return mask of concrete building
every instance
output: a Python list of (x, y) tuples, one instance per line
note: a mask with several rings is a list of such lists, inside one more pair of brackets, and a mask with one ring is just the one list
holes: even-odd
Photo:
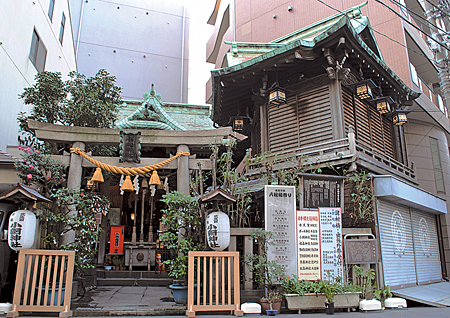
[(153, 82), (167, 102), (186, 103), (188, 90), (189, 22), (190, 18), (184, 3), (180, 1), (172, 1), (119, 0), (115, 1), (85, 0), (70, 1), (71, 19), (73, 30), (73, 37), (77, 63), (79, 72), (89, 76), (95, 75), (98, 70), (102, 68), (117, 77), (117, 85), (122, 87), (122, 97), (126, 100), (138, 100), (142, 98), (142, 92), (148, 91)]
[(35, 75), (43, 70), (60, 72), (64, 77), (71, 71), (77, 71), (72, 37), (71, 16), (68, 1), (42, 0), (16, 2), (12, 1), (3, 2), (0, 12), (0, 67), (1, 71), (0, 84), (0, 108), (2, 115), (0, 122), (0, 149), (5, 151), (7, 145), (17, 145), (18, 126), (16, 120), (19, 112), (29, 112), (31, 107), (25, 106), (18, 96), (24, 88), (33, 85)]
[[(391, 9), (379, 2), (373, 1), (361, 5), (361, 1), (326, 1), (329, 6), (317, 1), (218, 1), (208, 23), (215, 25), (215, 31), (208, 43), (206, 59), (217, 68), (207, 86), (207, 100), (213, 104), (213, 120), (220, 125), (225, 125), (230, 116), (245, 116), (247, 106), (258, 99), (247, 100), (251, 95), (259, 92), (259, 86), (254, 81), (252, 76), (243, 70), (257, 61), (262, 69), (253, 66), (253, 76), (265, 71), (269, 74), (269, 86), (272, 81), (276, 67), (281, 80), (284, 75), (284, 86), (292, 86), (295, 65), (288, 56), (283, 62), (279, 57), (271, 63), (264, 63), (266, 57), (279, 55), (283, 47), (290, 48), (308, 41), (312, 47), (323, 39), (319, 35), (321, 31), (313, 26), (330, 23), (329, 16), (354, 18), (352, 25), (360, 41), (365, 43), (375, 60), (383, 61), (394, 73), (395, 77), (405, 84), (404, 89), (422, 93), (401, 104), (401, 108), (408, 111), (408, 123), (399, 130), (400, 134), (389, 138), (395, 150), (386, 156), (402, 163), (411, 173), (411, 178), (399, 177), (432, 196), (428, 199), (436, 198), (440, 203), (446, 202), (445, 211), (450, 210), (450, 171), (449, 148), (450, 127), (444, 95), (439, 86), (439, 69), (434, 56), (447, 49), (437, 47), (434, 41), (420, 31), (433, 32), (427, 22), (414, 15), (409, 9), (424, 17), (428, 10), (427, 1), (399, 1), (399, 5), (389, 4)], [(254, 122), (261, 120), (261, 127), (252, 129), (261, 130), (261, 136), (251, 132), (253, 152), (288, 150), (285, 139), (275, 143), (277, 133), (271, 125), (277, 117), (287, 120), (286, 115), (268, 107), (267, 112), (260, 112), (261, 118), (250, 115)], [(450, 217), (444, 213), (437, 216), (431, 215), (431, 229), (441, 252), (435, 262), (441, 262), (443, 276), (447, 277), (450, 270)], [(382, 193), (381, 188), (382, 178), (375, 178), (375, 191), (379, 198), (378, 210), (380, 223), (386, 221), (379, 215), (397, 208), (390, 204), (395, 201), (404, 208), (407, 235), (414, 237), (413, 229), (416, 216), (411, 204)], [(362, 74), (367, 78), (372, 78), (381, 84), (368, 58), (362, 58), (359, 68), (351, 71), (357, 78)], [(342, 119), (348, 126), (349, 112), (341, 119), (334, 117), (338, 113), (333, 113), (331, 139), (339, 138), (343, 131), (337, 128)], [(420, 277), (408, 279), (396, 272), (397, 279), (385, 275), (387, 284), (420, 283)], [(335, 104), (334, 98), (342, 98), (341, 107), (345, 110), (350, 101), (343, 90), (335, 96), (331, 93), (328, 103)], [(298, 52), (296, 59), (318, 59), (318, 53), (311, 51)], [(325, 130), (330, 128), (318, 123), (316, 137), (323, 141), (327, 139)], [(364, 126), (370, 130), (370, 121), (368, 117), (364, 124), (356, 129), (357, 139), (363, 137)], [(230, 108), (238, 102), (225, 93), (231, 89), (235, 97), (239, 99), (240, 110)], [(305, 74), (303, 80), (307, 80), (312, 68), (299, 68), (296, 72)], [(445, 21), (435, 16), (434, 23), (444, 29)], [(367, 167), (374, 174), (387, 173), (378, 169)], [(395, 263), (395, 259), (384, 253), (387, 263)], [(414, 196), (415, 191), (411, 188), (403, 193)], [(326, 114), (319, 112), (316, 116), (326, 118)], [(307, 101), (300, 100), (303, 96), (297, 95), (298, 103)], [(409, 263), (421, 262), (413, 257)], [(335, 31), (330, 26), (327, 36)], [(349, 67), (344, 58), (342, 67)], [(388, 175), (395, 176), (396, 172), (388, 171)], [(297, 39), (300, 44), (287, 41)], [(367, 133), (373, 138), (375, 131)], [(395, 95), (400, 93), (400, 88), (396, 89)], [(278, 131), (287, 134), (287, 129)], [(293, 92), (287, 92), (288, 99)], [(396, 86), (392, 83), (389, 90)], [(339, 44), (333, 51), (338, 51)], [(375, 150), (378, 145), (372, 144)], [(384, 145), (382, 152), (387, 149)]]

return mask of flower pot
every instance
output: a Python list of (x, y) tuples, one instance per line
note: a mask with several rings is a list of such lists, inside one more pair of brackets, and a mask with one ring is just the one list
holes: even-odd
[(273, 310), (267, 309), (269, 310), (266, 310), (267, 315), (270, 316), (275, 316), (277, 314), (278, 310), (274, 309)]
[[(173, 284), (168, 287), (171, 288), (175, 303), (180, 304), (187, 305), (188, 299), (188, 286), (180, 285), (176, 284)], [(194, 299), (196, 298), (197, 292), (197, 290), (194, 286)]]
[[(47, 306), (56, 306), (62, 306), (64, 302), (65, 291), (65, 287), (60, 288), (58, 287), (55, 289), (53, 303), (52, 305), (51, 304), (52, 289), (50, 286), (47, 291)], [(44, 304), (44, 301), (45, 287), (42, 287), (42, 293), (40, 302), (40, 306)], [(60, 304), (58, 305), (57, 302), (58, 298), (59, 290), (61, 290), (61, 295)], [(36, 291), (35, 297), (37, 298), (39, 287), (35, 287)]]
[[(263, 314), (267, 314), (267, 311), (270, 310), (270, 304), (268, 300), (268, 299), (263, 298), (259, 300), (259, 302), (261, 305), (261, 310)], [(277, 310), (277, 312), (280, 312), (282, 303), (282, 299), (274, 299), (272, 305), (272, 310)]]
[(325, 302), (326, 314), (329, 315), (334, 315), (334, 302)]
[[(324, 302), (326, 302), (326, 297), (322, 294), (307, 294), (303, 295), (293, 294), (285, 294), (284, 296), (286, 300), (286, 307), (290, 310), (296, 310), (300, 313), (304, 310), (309, 310), (324, 309)], [(334, 297), (334, 307), (337, 308), (349, 309), (350, 308), (357, 308), (359, 305), (359, 299), (360, 293), (346, 293), (344, 294), (336, 294)]]

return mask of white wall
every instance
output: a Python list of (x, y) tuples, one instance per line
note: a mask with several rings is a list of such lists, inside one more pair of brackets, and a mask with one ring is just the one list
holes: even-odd
[(187, 102), (188, 81), (189, 33), (190, 19), (184, 1), (164, 0), (122, 0), (108, 1), (92, 0), (88, 2), (77, 0), (70, 3), (73, 14), (72, 19), (79, 72), (91, 77), (102, 67), (117, 78), (117, 85), (123, 88), (122, 99), (142, 100), (144, 93), (149, 91), (152, 83), (154, 83), (156, 92), (162, 94), (162, 100), (166, 102)]
[[(18, 126), (16, 121), (17, 115), (20, 111), (30, 111), (31, 107), (24, 105), (22, 100), (17, 98), (25, 87), (33, 85), (35, 76), (37, 72), (29, 57), (33, 31), (35, 27), (47, 49), (47, 56), (45, 70), (50, 71), (60, 71), (65, 79), (69, 72), (76, 69), (76, 64), (73, 44), (68, 1), (56, 0), (54, 9), (53, 22), (48, 18), (49, 0), (23, 0), (19, 1), (2, 1), (0, 13), (0, 59), (0, 110), (1, 114), (0, 123), (0, 149), (5, 151), (7, 145), (17, 145)], [(63, 46), (59, 41), (61, 18), (63, 12), (65, 13), (66, 21)]]

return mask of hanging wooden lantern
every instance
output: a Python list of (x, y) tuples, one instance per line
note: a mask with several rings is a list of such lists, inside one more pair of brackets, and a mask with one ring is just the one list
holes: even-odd
[(93, 182), (104, 182), (104, 179), (102, 175), (101, 168), (98, 167), (94, 173), (94, 174), (91, 180)]
[(286, 103), (286, 92), (287, 91), (277, 86), (270, 91), (269, 96), (269, 105), (275, 105), (279, 106), (280, 105)]
[(134, 189), (129, 175), (128, 174), (125, 178), (125, 179), (120, 190), (123, 191), (134, 191)]
[(376, 103), (377, 111), (381, 114), (389, 113), (391, 110), (391, 105), (395, 104), (394, 103), (393, 99), (389, 96), (385, 96), (385, 97), (378, 98), (373, 101)]
[(19, 210), (12, 213), (9, 219), (9, 232), (8, 243), (11, 249), (18, 251), (22, 249), (28, 249), (32, 247), (34, 243), (36, 228), (36, 218), (35, 214), (30, 211), (26, 210)]
[(400, 126), (408, 122), (406, 113), (412, 112), (409, 110), (402, 110), (398, 109), (394, 112), (393, 119), (393, 123), (398, 126)]
[(238, 116), (233, 118), (233, 131), (236, 131), (240, 132), (244, 130), (244, 117), (243, 117)]
[(378, 87), (376, 85), (373, 81), (369, 79), (370, 80), (362, 80), (351, 85), (355, 87), (356, 87), (356, 94), (358, 98), (364, 100), (369, 99), (373, 99), (375, 95), (373, 92), (378, 91)]
[(207, 241), (210, 248), (214, 250), (221, 251), (225, 249), (229, 246), (230, 240), (230, 223), (228, 215), (222, 212), (218, 211), (209, 214), (206, 220), (206, 231)]

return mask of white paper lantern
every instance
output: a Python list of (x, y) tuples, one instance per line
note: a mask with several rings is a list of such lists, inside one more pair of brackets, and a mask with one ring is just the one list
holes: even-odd
[(210, 248), (214, 250), (221, 251), (225, 249), (229, 246), (230, 240), (230, 223), (228, 215), (222, 212), (218, 211), (219, 212), (213, 212), (208, 215), (206, 222), (206, 231), (207, 241)]
[(36, 229), (36, 218), (35, 214), (29, 211), (25, 210), (19, 210), (12, 213), (9, 219), (9, 226), (8, 243), (11, 249), (18, 251), (22, 249), (27, 249), (31, 248), (34, 242)]

